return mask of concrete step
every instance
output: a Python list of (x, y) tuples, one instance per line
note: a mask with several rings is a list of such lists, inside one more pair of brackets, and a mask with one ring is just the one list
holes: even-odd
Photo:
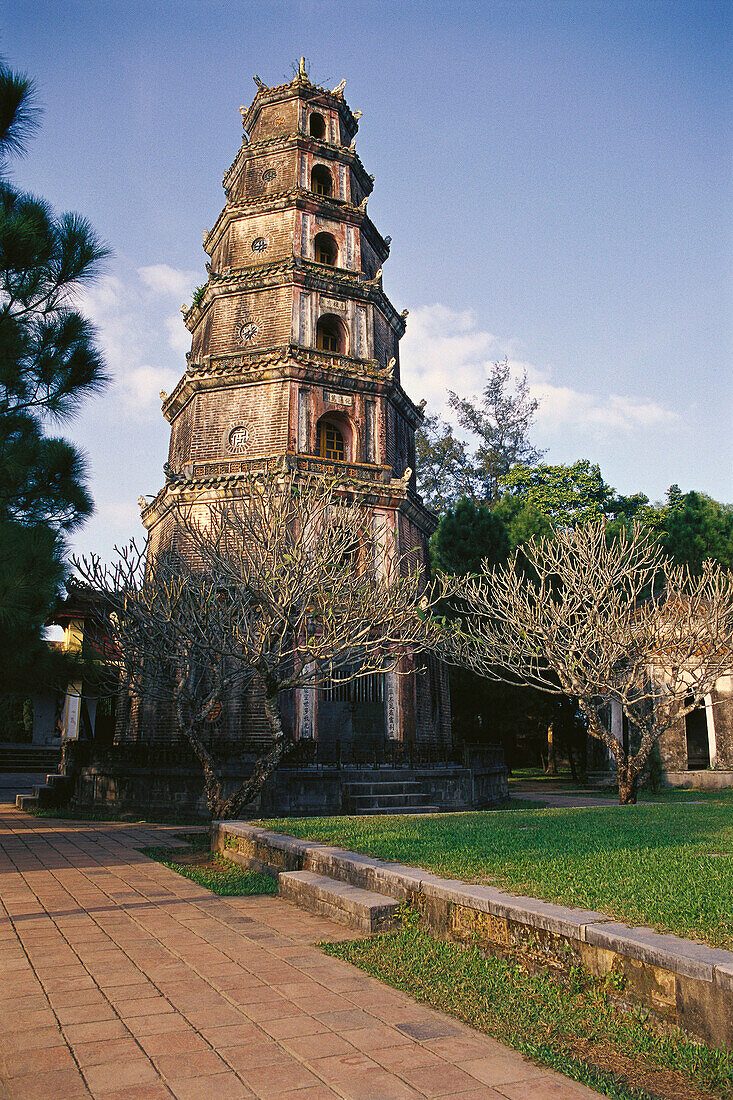
[(399, 924), (397, 913), (400, 903), (388, 896), (359, 888), (310, 871), (282, 872), (278, 877), (280, 896), (305, 909), (367, 933), (390, 930)]
[(425, 802), (425, 791), (418, 790), (413, 792), (405, 791), (394, 793), (379, 793), (363, 795), (350, 795), (350, 801), (357, 813), (363, 808), (400, 805), (420, 804)]
[(21, 810), (26, 811), (39, 808), (39, 801), (37, 795), (30, 795), (18, 794), (16, 797), (16, 807)]
[(452, 808), (447, 806), (440, 807), (436, 805), (400, 805), (392, 805), (388, 808), (383, 806), (372, 806), (365, 808), (360, 807), (358, 810), (359, 815), (380, 815), (388, 814), (392, 815), (401, 814), (428, 814), (445, 812)]
[(423, 785), (416, 781), (405, 781), (403, 782), (393, 782), (345, 783), (344, 786), (350, 795), (357, 797), (374, 794), (396, 794), (412, 792), (419, 792), (423, 789)]

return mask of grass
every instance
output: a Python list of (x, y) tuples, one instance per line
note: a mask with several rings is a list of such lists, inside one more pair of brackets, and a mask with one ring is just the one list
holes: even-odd
[(625, 922), (649, 927), (733, 949), (733, 791), (691, 804), (676, 799), (657, 805), (532, 809), (440, 815), (280, 819), (261, 822), (267, 827), (304, 838), (315, 839), (382, 858), (425, 868), (447, 877), (488, 883), (515, 893), (599, 911)]
[(704, 1097), (730, 1096), (733, 1089), (733, 1055), (691, 1041), (671, 1026), (666, 1034), (656, 1033), (643, 1010), (628, 1011), (620, 1009), (612, 986), (577, 970), (565, 981), (547, 973), (529, 973), (515, 962), (483, 956), (476, 948), (437, 940), (425, 933), (412, 915), (399, 932), (363, 940), (320, 945), (326, 953), (344, 959), (416, 998), (456, 1017), (543, 1064), (618, 1100), (662, 1097), (666, 1100), (700, 1100)]
[(145, 847), (140, 850), (147, 856), (163, 864), (170, 869), (218, 895), (229, 896), (276, 895), (278, 888), (277, 878), (249, 870), (209, 850), (209, 835), (193, 834), (185, 837), (189, 842), (189, 849), (158, 847)]

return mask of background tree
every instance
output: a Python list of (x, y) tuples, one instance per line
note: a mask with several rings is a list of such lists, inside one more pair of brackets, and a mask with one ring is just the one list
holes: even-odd
[(7, 180), (7, 156), (22, 152), (37, 119), (32, 81), (0, 65), (0, 548), (0, 690), (15, 690), (38, 680), (47, 664), (48, 650), (42, 640), (42, 627), (63, 578), (64, 535), (82, 523), (94, 507), (85, 483), (84, 458), (69, 442), (47, 434), (52, 423), (72, 417), (83, 398), (101, 388), (106, 380), (91, 324), (73, 307), (73, 297), (80, 284), (96, 275), (105, 251), (84, 219), (72, 213), (56, 217), (45, 202), (15, 189)]
[(529, 442), (529, 432), (538, 407), (538, 401), (530, 397), (525, 372), (512, 386), (510, 366), (507, 359), (492, 364), (481, 398), (464, 398), (449, 390), (449, 406), (455, 410), (460, 428), (477, 442), (472, 449), (454, 434), (452, 427), (435, 416), (427, 417), (416, 438), (418, 489), (428, 505), (440, 513), (464, 496), (478, 502), (496, 501), (505, 475), (514, 464), (535, 464), (543, 454)]
[[(541, 464), (531, 468), (519, 465), (513, 467), (502, 481), (507, 492), (501, 503), (508, 499), (543, 517), (552, 528), (560, 526), (573, 526), (603, 519), (628, 521), (636, 518), (648, 503), (648, 498), (642, 494), (627, 497), (618, 495), (602, 476), (599, 466), (586, 460), (580, 460), (571, 465), (551, 465)], [(513, 519), (520, 513), (518, 508)]]
[[(508, 563), (479, 578), (442, 578), (442, 591), (458, 609), (469, 608), (451, 639), (444, 641), (444, 657), (489, 677), (577, 699), (587, 721), (589, 733), (605, 744), (616, 763), (621, 804), (635, 802), (639, 777), (653, 747), (664, 731), (698, 706), (720, 677), (733, 670), (733, 575), (709, 560), (698, 577), (667, 560), (651, 532), (636, 528), (609, 540), (603, 522), (556, 530), (554, 538), (527, 544)], [(613, 701), (621, 707), (634, 736), (619, 741), (610, 730), (606, 711)], [(531, 567), (536, 583), (528, 583), (523, 557)]]
[(505, 561), (509, 555), (510, 544), (504, 523), (485, 504), (479, 504), (467, 499), (462, 499), (443, 516), (431, 540), (431, 560), (437, 569), (456, 575), (479, 572), (485, 559), (491, 567)]
[[(576, 706), (569, 700), (490, 680), (467, 669), (453, 666), (449, 671), (454, 736), (459, 740), (474, 742), (501, 742), (509, 769), (522, 759), (539, 763), (543, 755), (549, 761), (548, 743), (567, 752), (573, 774), (577, 776), (576, 757), (583, 747), (584, 732), (575, 719)], [(510, 541), (505, 525), (499, 517), (499, 505), (491, 510), (488, 505), (464, 499), (443, 515), (431, 542), (431, 558), (434, 568), (455, 576), (475, 575), (487, 568), (506, 563), (510, 551)]]
[(675, 485), (669, 491), (667, 508), (663, 509), (659, 527), (662, 546), (677, 563), (688, 566), (695, 573), (701, 573), (706, 558), (711, 558), (728, 568), (733, 568), (733, 506), (722, 504), (704, 494), (692, 491), (682, 495)]
[[(254, 799), (293, 742), (292, 731), (283, 725), (280, 701), (283, 692), (345, 681), (394, 669), (408, 650), (426, 646), (437, 629), (417, 605), (425, 590), (421, 571), (412, 557), (395, 558), (388, 532), (386, 544), (374, 544), (371, 510), (367, 502), (322, 479), (271, 470), (247, 481), (240, 504), (212, 504), (182, 508), (178, 518), (182, 541), (180, 556), (156, 556), (147, 563), (132, 548), (107, 568), (94, 558), (76, 562), (81, 579), (95, 592), (105, 613), (98, 629), (134, 695), (172, 709), (179, 734), (188, 741), (203, 768), (208, 809), (217, 817), (232, 817)], [(240, 691), (253, 680), (261, 687), (272, 744), (235, 792), (228, 792), (213, 753), (207, 748), (206, 720), (216, 703), (226, 704), (227, 692)]]

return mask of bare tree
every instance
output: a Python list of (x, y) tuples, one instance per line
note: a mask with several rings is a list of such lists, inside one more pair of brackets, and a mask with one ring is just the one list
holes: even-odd
[[(609, 540), (603, 522), (558, 530), (553, 538), (525, 544), (509, 563), (479, 577), (440, 577), (441, 593), (460, 615), (460, 626), (443, 640), (443, 657), (491, 678), (576, 698), (588, 722), (588, 733), (605, 744), (616, 763), (620, 803), (635, 803), (640, 774), (656, 741), (671, 725), (699, 706), (719, 678), (733, 670), (733, 575), (709, 560), (698, 577), (670, 563), (649, 533), (636, 529)], [(611, 733), (607, 711), (614, 700), (620, 706), (633, 734), (626, 744)]]
[[(179, 551), (145, 558), (133, 548), (121, 553), (115, 565), (106, 568), (96, 557), (74, 562), (83, 581), (97, 593), (107, 610), (103, 629), (125, 679), (140, 698), (171, 704), (179, 733), (188, 741), (203, 768), (207, 803), (212, 815), (231, 818), (255, 798), (292, 743), (292, 733), (284, 729), (280, 709), (280, 693), (298, 688), (320, 686), (395, 669), (407, 651), (428, 645), (436, 629), (419, 605), (425, 582), (418, 561), (395, 554), (394, 532), (383, 526), (376, 533), (373, 506), (346, 487), (315, 477), (277, 471), (265, 471), (246, 480), (236, 501), (196, 500), (180, 505), (178, 516)], [(233, 691), (242, 691), (255, 680), (262, 689), (271, 745), (236, 791), (229, 795), (204, 735), (206, 719)]]

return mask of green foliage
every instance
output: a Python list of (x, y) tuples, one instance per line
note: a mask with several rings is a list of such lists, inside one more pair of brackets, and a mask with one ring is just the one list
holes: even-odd
[(648, 500), (641, 493), (629, 498), (618, 497), (602, 477), (599, 466), (586, 460), (581, 460), (571, 465), (540, 465), (533, 468), (515, 466), (507, 473), (503, 483), (508, 493), (518, 499), (524, 507), (529, 507), (544, 517), (551, 527), (584, 524), (605, 517), (615, 517), (619, 514), (631, 519)]
[(493, 509), (494, 514), (504, 523), (508, 536), (511, 549), (513, 550), (534, 538), (546, 537), (552, 534), (552, 524), (550, 520), (536, 505), (526, 502), (518, 495), (505, 494), (496, 504)]
[(203, 284), (195, 288), (192, 297), (193, 306), (200, 306), (203, 300), (207, 285), (208, 284)]
[[(4, 158), (0, 166), (0, 548), (0, 690), (16, 685), (23, 670), (41, 680), (47, 651), (41, 641), (42, 625), (63, 578), (63, 535), (78, 526), (92, 511), (92, 501), (85, 484), (85, 464), (82, 456), (68, 441), (48, 435), (49, 424), (73, 416), (84, 398), (102, 388), (106, 380), (92, 325), (70, 305), (79, 284), (95, 276), (106, 252), (84, 219), (73, 213), (56, 216), (44, 201), (15, 189), (6, 180)], [(25, 141), (36, 122), (32, 82), (0, 65), (0, 157), (23, 151)]]
[(412, 918), (404, 922), (401, 932), (321, 946), (328, 955), (341, 958), (435, 1008), (448, 1013), (533, 1059), (607, 1095), (625, 1100), (669, 1096), (669, 1071), (676, 1073), (681, 1095), (699, 1095), (698, 1088), (723, 1097), (733, 1088), (733, 1054), (692, 1041), (675, 1028), (662, 1038), (648, 1022), (648, 1013), (627, 1013), (617, 1006), (613, 993), (619, 984), (612, 975), (608, 981), (594, 979), (578, 966), (565, 978), (543, 971), (530, 973), (516, 961), (484, 956), (478, 948), (434, 939)]
[(509, 553), (509, 541), (504, 523), (486, 506), (464, 498), (443, 516), (438, 527), (431, 540), (431, 555), (435, 568), (456, 575), (482, 572), (482, 562), (487, 559), (489, 568), (506, 560)]
[[(420, 866), (450, 878), (490, 882), (512, 892), (606, 913), (620, 920), (699, 939), (716, 946), (733, 947), (733, 818), (733, 792), (721, 792), (707, 800), (698, 799), (697, 792), (692, 806), (689, 798), (662, 804), (536, 810), (394, 817), (284, 819), (265, 823), (268, 828), (362, 852), (383, 859)], [(726, 858), (711, 858), (711, 853), (723, 854)]]
[(681, 495), (677, 486), (672, 486), (668, 495), (668, 506), (663, 515), (660, 526), (661, 541), (665, 550), (676, 562), (687, 566), (695, 573), (701, 572), (703, 560), (713, 558), (729, 569), (733, 569), (733, 506), (721, 504), (705, 494), (692, 491)]

